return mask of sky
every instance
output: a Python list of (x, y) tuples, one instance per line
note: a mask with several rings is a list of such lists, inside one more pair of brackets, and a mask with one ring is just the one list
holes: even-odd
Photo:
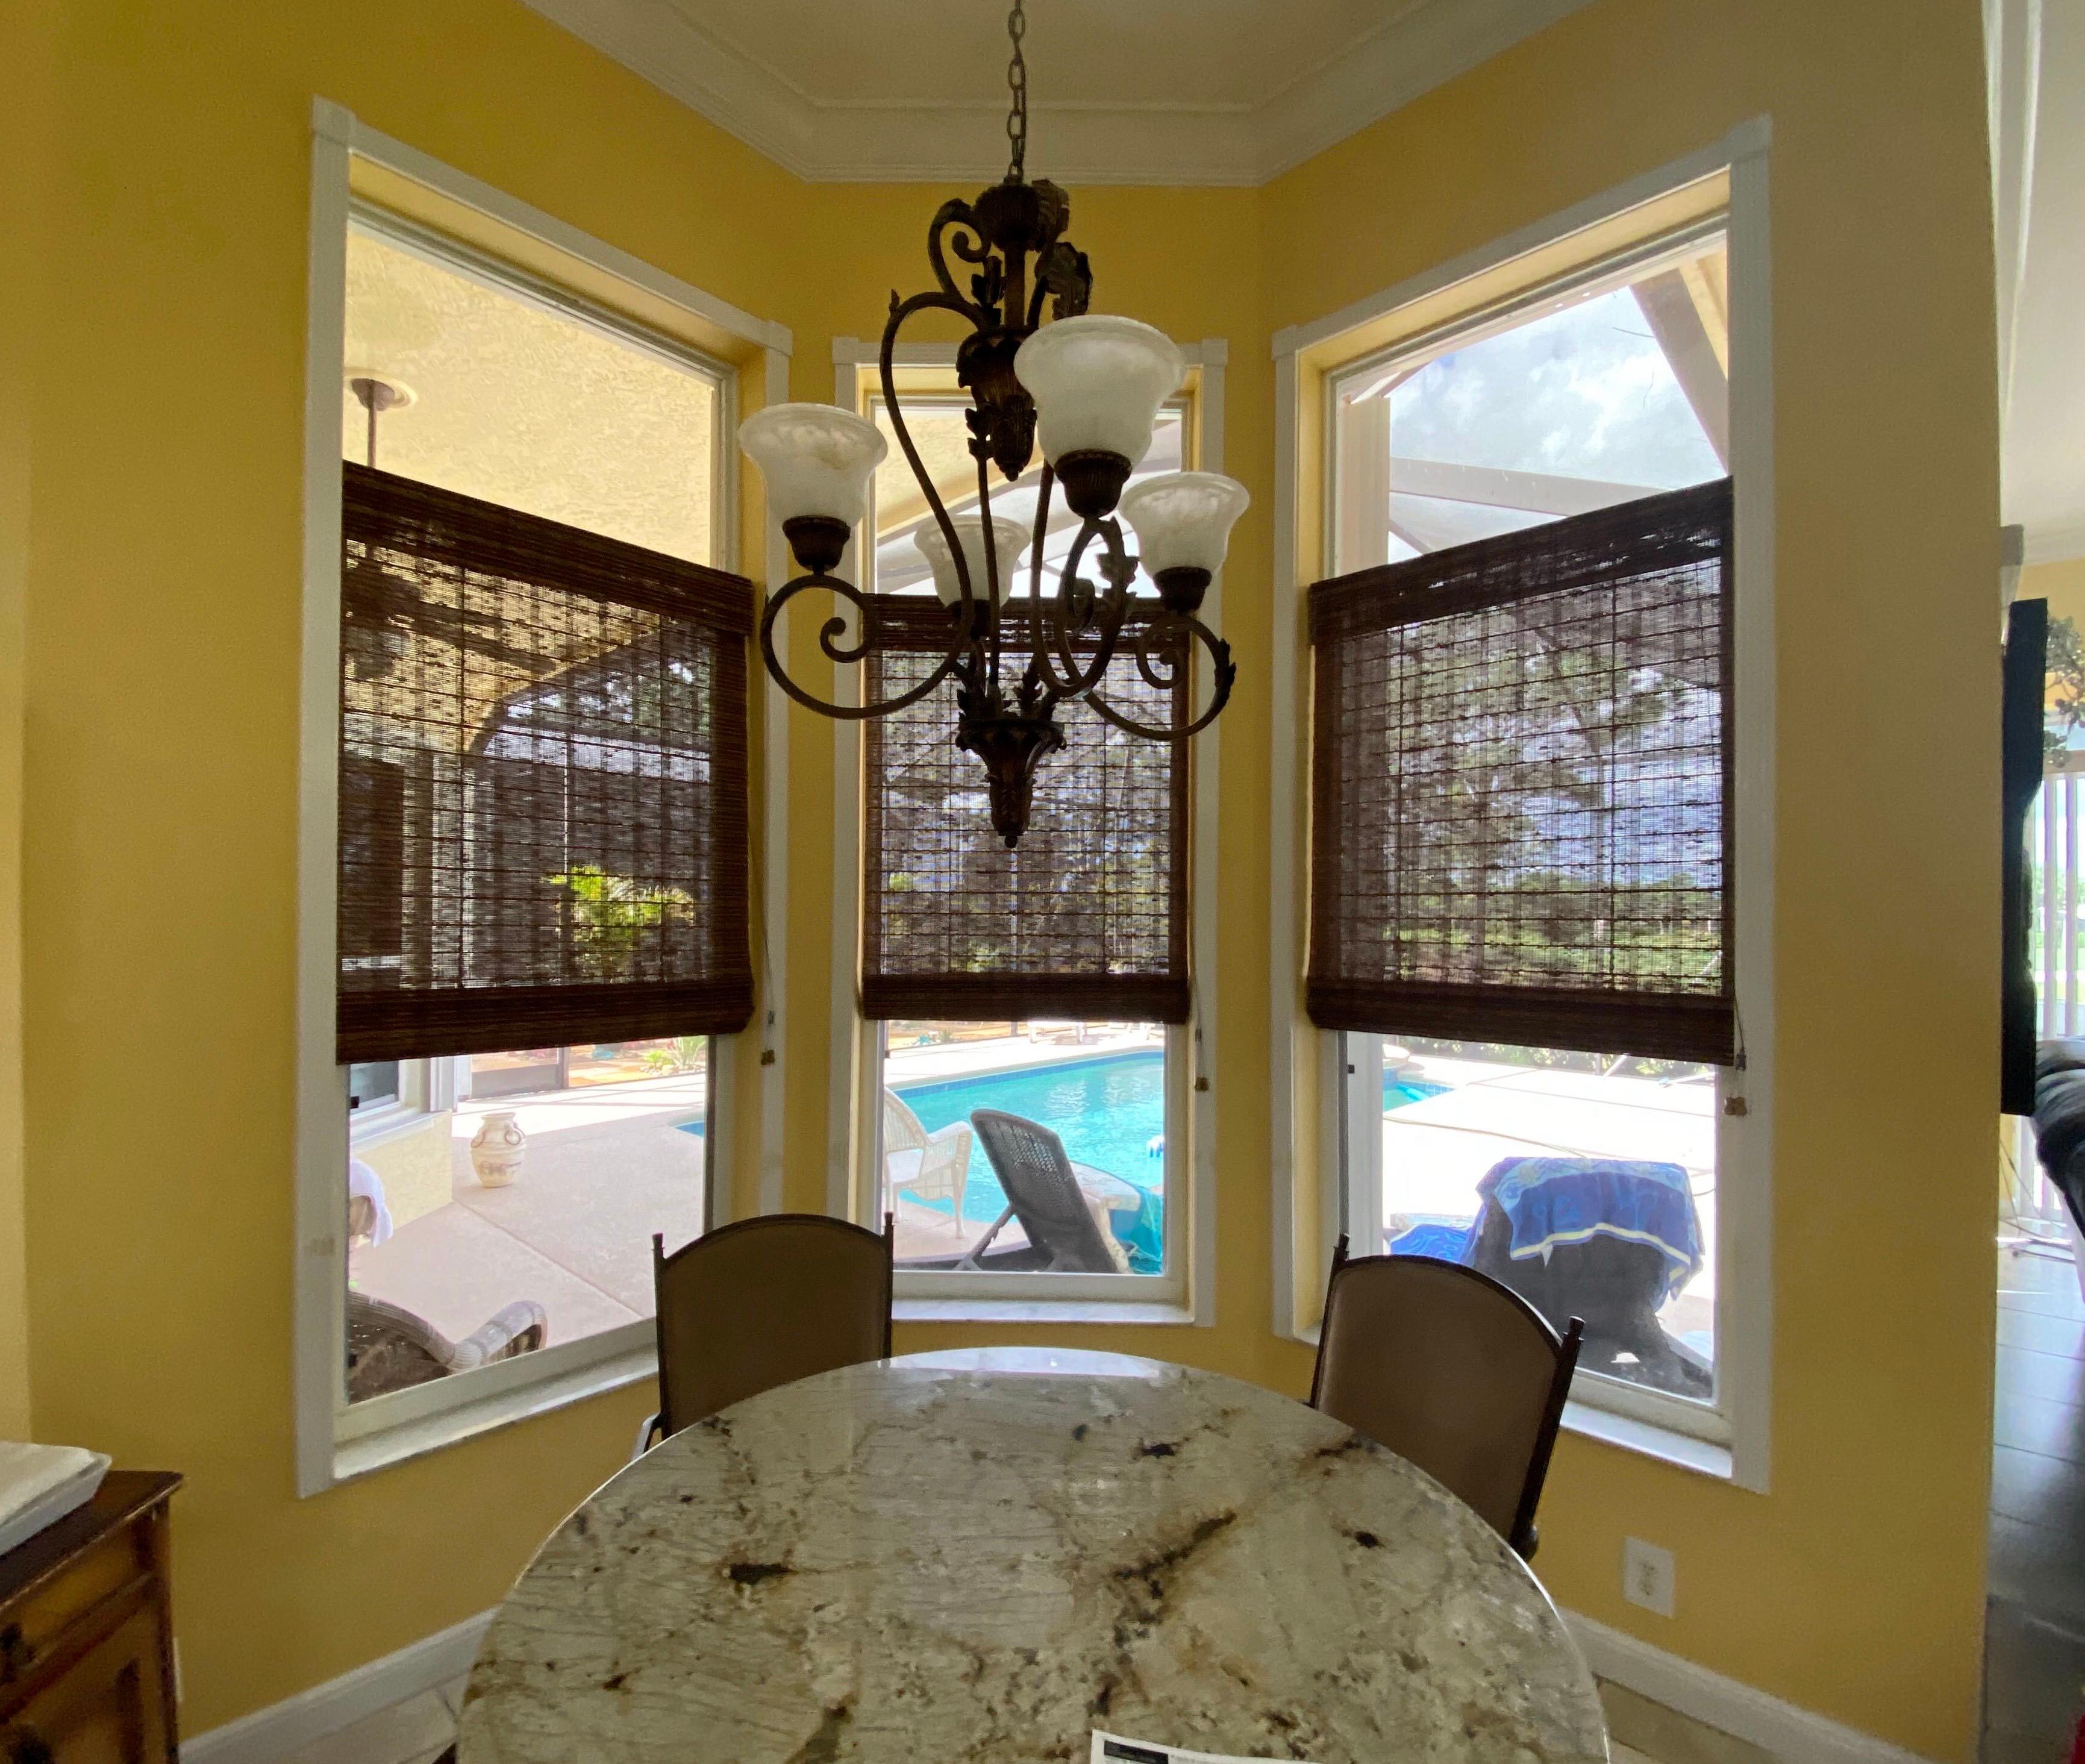
[(1630, 291), (1622, 288), (1442, 356), (1392, 394), (1391, 455), (1610, 480), (1658, 489), (1676, 488), (1722, 475), (1722, 467)]

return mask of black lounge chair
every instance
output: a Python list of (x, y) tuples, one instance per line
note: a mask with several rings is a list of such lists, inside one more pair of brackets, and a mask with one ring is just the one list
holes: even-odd
[(1713, 1373), (1709, 1361), (1689, 1345), (1667, 1334), (1655, 1317), (1667, 1276), (1665, 1260), (1656, 1247), (1599, 1234), (1582, 1243), (1556, 1244), (1545, 1258), (1511, 1256), (1512, 1224), (1495, 1198), (1486, 1197), (1473, 1243), (1463, 1260), (1514, 1292), (1561, 1332), (1574, 1316), (1582, 1318), (1585, 1334), (1578, 1364), (1585, 1368), (1701, 1400), (1713, 1395)]
[(993, 1267), (1011, 1270), (1017, 1267), (1033, 1271), (1110, 1273), (1123, 1271), (1123, 1264), (1114, 1254), (1093, 1218), (1060, 1137), (1048, 1128), (1020, 1116), (992, 1109), (977, 1109), (970, 1117), (1009, 1202), (993, 1225), (957, 1265), (964, 1269), (975, 1269), (997, 1234), (1009, 1220), (1017, 1217), (1029, 1239), (1030, 1252), (1015, 1257), (995, 1256)]

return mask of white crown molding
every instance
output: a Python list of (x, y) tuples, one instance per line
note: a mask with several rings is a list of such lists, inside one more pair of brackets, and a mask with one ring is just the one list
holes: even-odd
[[(1130, 105), (1038, 102), (1031, 110), (1030, 163), (1061, 184), (1256, 187), (1575, 10), (1587, 0), (1416, 0), (1260, 105)], [(524, 2), (806, 181), (979, 182), (998, 176), (1004, 158), (1004, 110), (996, 99), (955, 104), (823, 100), (806, 94), (786, 77), (694, 23), (667, 0), (527, 0)]]

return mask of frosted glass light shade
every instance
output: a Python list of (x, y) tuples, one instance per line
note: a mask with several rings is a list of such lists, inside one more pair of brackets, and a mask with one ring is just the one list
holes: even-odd
[[(1028, 542), (1029, 533), (1021, 523), (1004, 516), (992, 521), (1000, 593), (992, 595), (987, 567), (983, 519), (973, 514), (951, 516), (967, 565), (972, 595), (980, 605), (990, 599), (996, 609), (1000, 600), (1015, 591), (1014, 570)], [(952, 554), (938, 523), (929, 518), (914, 535), (914, 543), (926, 559), (932, 572), (936, 594), (945, 606), (953, 606), (961, 602), (961, 589)]]
[(1223, 565), (1232, 527), (1250, 504), (1249, 491), (1236, 480), (1213, 473), (1184, 472), (1161, 474), (1128, 485), (1119, 503), (1121, 516), (1136, 533), (1143, 568), (1155, 579), (1164, 570), (1189, 567), (1213, 573)]
[(1015, 357), (1014, 372), (1036, 404), (1039, 441), (1046, 459), (1054, 466), (1066, 454), (1097, 450), (1119, 456), (1135, 465), (1149, 450), (1157, 409), (1179, 388), (1186, 372), (1180, 350), (1159, 330), (1138, 321), (1115, 315), (1085, 315), (1044, 325), (1021, 344)]
[(864, 518), (868, 478), (887, 452), (887, 443), (873, 423), (836, 406), (813, 402), (791, 402), (767, 406), (748, 417), (738, 427), (739, 445), (762, 470), (771, 513), (779, 523), (807, 516), (837, 520), (851, 527)]

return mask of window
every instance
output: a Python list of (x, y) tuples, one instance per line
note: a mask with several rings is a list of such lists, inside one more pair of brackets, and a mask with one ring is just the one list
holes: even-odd
[(710, 1223), (716, 1035), (742, 1024), (752, 1000), (746, 925), (745, 652), (750, 586), (719, 571), (733, 379), (719, 363), (374, 210), (352, 220), (346, 249), (345, 376), (390, 389), (343, 399), (337, 1030), (346, 1152), (343, 1440), (470, 1397), (488, 1376), (556, 1375), (649, 1342), (654, 1233), (677, 1245)]
[[(1108, 1299), (1178, 1306), (1187, 1297), (1191, 992), (1187, 962), (1188, 750), (1143, 742), (1113, 729), (1079, 704), (1059, 708), (1070, 747), (1038, 772), (1035, 822), (1012, 860), (989, 834), (981, 773), (947, 742), (950, 703), (942, 695), (863, 729), (862, 967), (847, 989), (866, 1015), (860, 1062), (856, 1205), (862, 1216), (894, 1215), (902, 1299)], [(914, 533), (931, 517), (894, 437), (874, 487), (873, 523), (879, 642), (866, 684), (880, 696), (900, 688), (941, 621)], [(911, 369), (900, 382), (908, 427), (952, 512), (975, 507), (976, 470), (950, 372)], [(1053, 1226), (1038, 1221), (1047, 1190), (1016, 1210), (1002, 1177), (1032, 1127), (1047, 1165), (1062, 1146), (1069, 1218)], [(1192, 464), (1190, 399), (1161, 410), (1139, 477)], [(1057, 498), (1043, 551), (1042, 592), (1051, 596), (1078, 524)], [(993, 512), (1032, 525), (1040, 462), (1016, 484), (994, 484)], [(980, 1127), (979, 1111), (997, 1111), (1028, 1125)], [(881, 393), (868, 393), (864, 407), (890, 433)], [(1029, 592), (1032, 559), (1014, 581), (1017, 597)], [(1008, 627), (1017, 651), (1021, 626), (1017, 603)]]
[(1589, 1324), (1577, 1396), (1715, 1439), (1730, 1436), (1718, 1354), (1732, 1262), (1718, 1220), (1719, 1181), (1749, 1146), (1743, 1031), (1748, 970), (1732, 939), (1735, 756), (1727, 479), (1731, 461), (1728, 249), (1717, 215), (1441, 325), (1327, 376), (1331, 480), (1325, 540), (1336, 576), (1311, 592), (1318, 676), (1310, 1014), (1336, 1035), (1342, 1209), (1354, 1253), (1423, 1253), (1467, 1262), (1505, 1278), (1559, 1324), (1576, 1314)]

